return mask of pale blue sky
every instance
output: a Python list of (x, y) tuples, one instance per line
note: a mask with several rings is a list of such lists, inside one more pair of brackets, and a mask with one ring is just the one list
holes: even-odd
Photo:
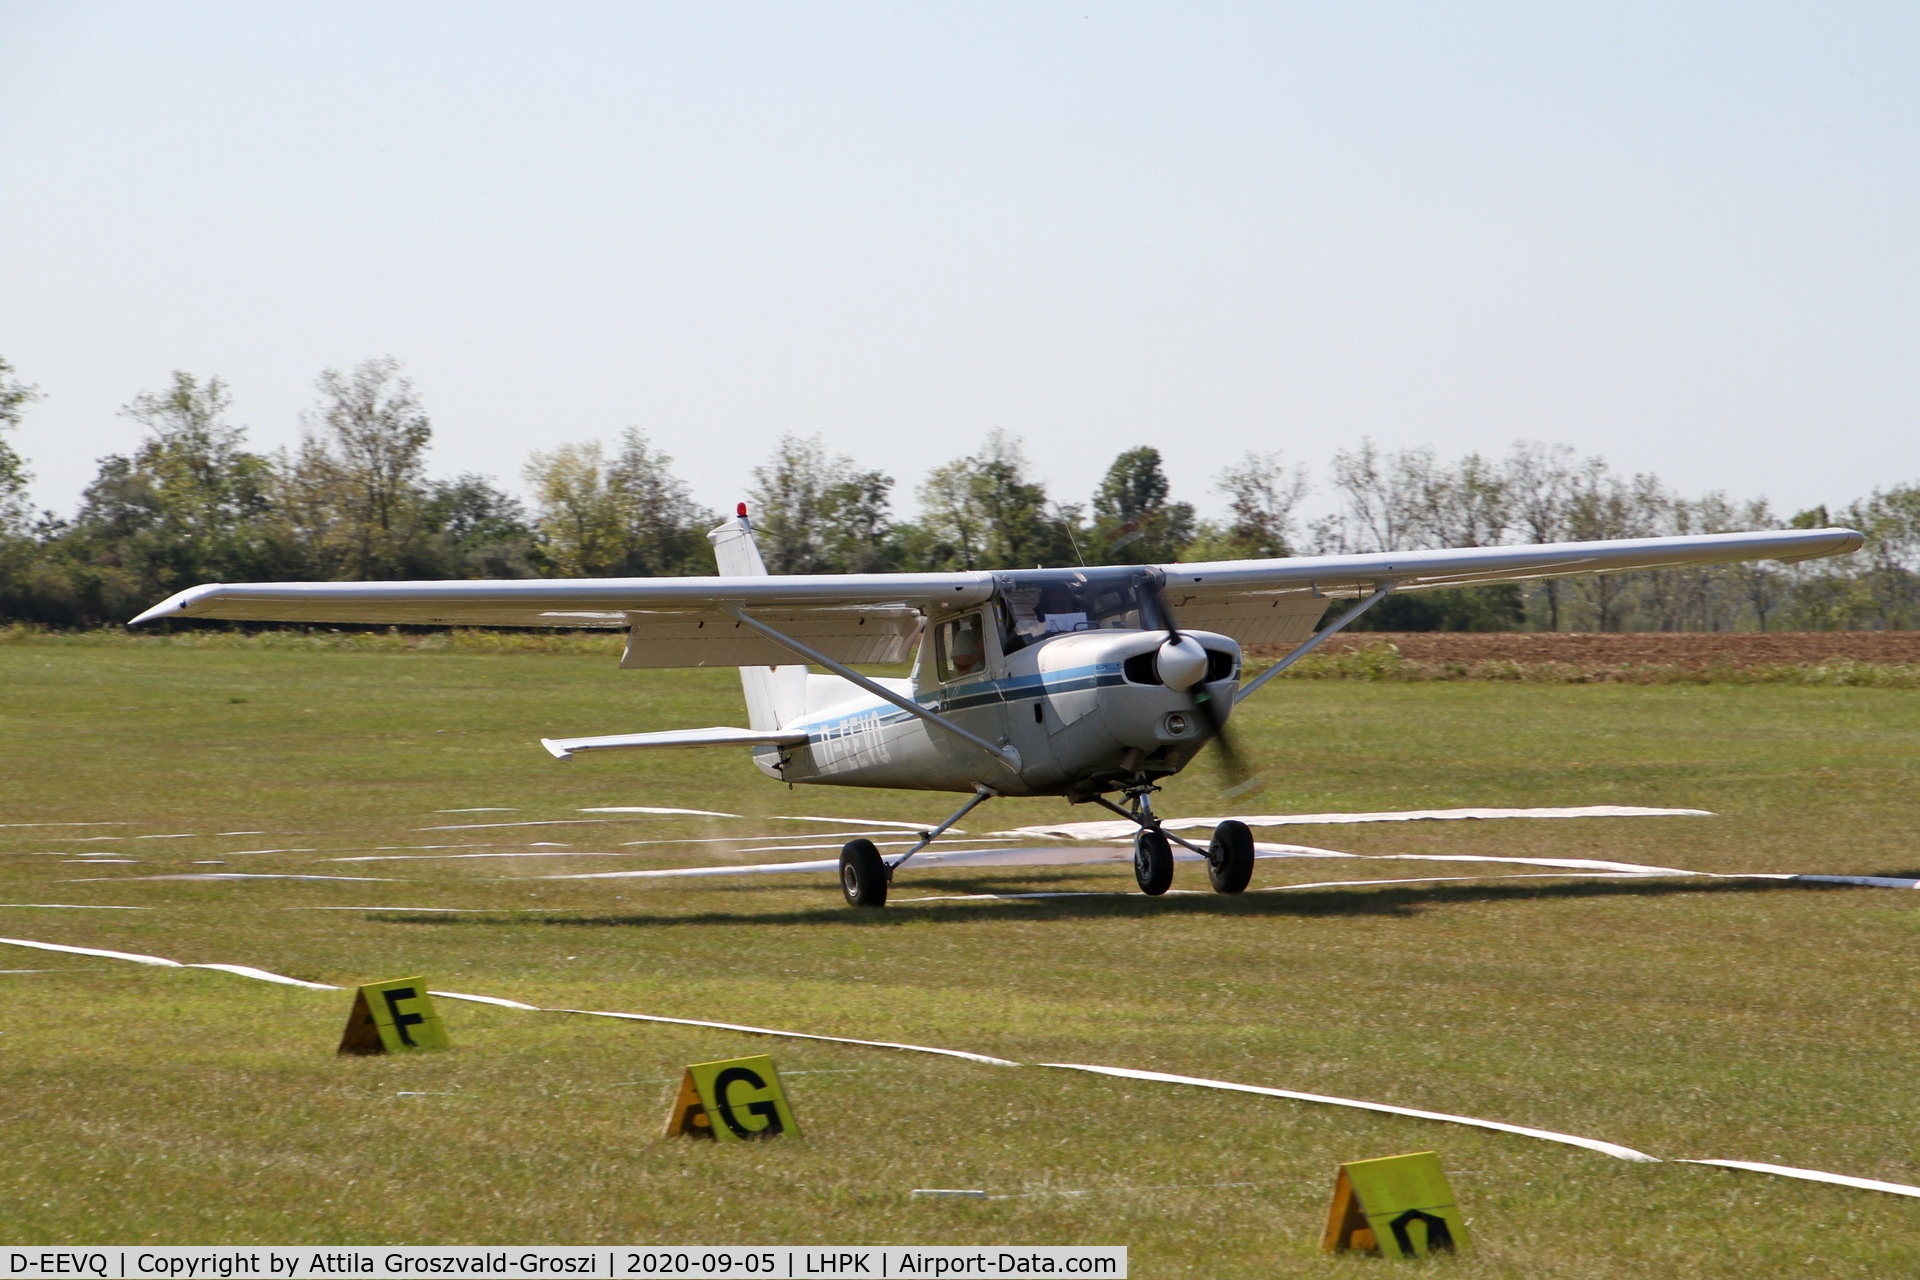
[(0, 351), (47, 393), (20, 434), (44, 503), (66, 511), (100, 456), (137, 438), (115, 408), (178, 368), (227, 378), (258, 446), (291, 442), (318, 370), (389, 352), (407, 364), (436, 422), (435, 471), (484, 470), (516, 484), (527, 449), (642, 426), (712, 505), (730, 504), (780, 433), (811, 434), (912, 484), (998, 426), (1019, 434), (1059, 498), (1082, 499), (1116, 451), (1157, 444), (1182, 495), (1212, 508), (1211, 477), (1246, 448), (1280, 448), (1321, 471), (1332, 450), (1359, 441), (1497, 451), (1517, 437), (1563, 441), (1695, 491), (1767, 494), (1786, 509), (1920, 478), (1920, 20), (1914, 4), (962, 5), (0, 3)]

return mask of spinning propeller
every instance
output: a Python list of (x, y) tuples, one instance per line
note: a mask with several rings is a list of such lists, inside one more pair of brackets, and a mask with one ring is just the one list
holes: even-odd
[(1219, 745), (1219, 761), (1228, 781), (1227, 794), (1232, 796), (1256, 789), (1258, 782), (1227, 729), (1229, 707), (1223, 709), (1204, 685), (1211, 658), (1201, 643), (1177, 630), (1171, 611), (1157, 588), (1153, 588), (1154, 602), (1167, 634), (1155, 656), (1155, 672), (1169, 689), (1188, 694), (1193, 713), (1208, 725), (1212, 738)]

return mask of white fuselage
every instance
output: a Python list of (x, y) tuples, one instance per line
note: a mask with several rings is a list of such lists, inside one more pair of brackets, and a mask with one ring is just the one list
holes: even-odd
[(1165, 630), (1087, 630), (1046, 636), (1007, 655), (997, 626), (986, 626), (984, 654), (972, 655), (973, 669), (941, 680), (941, 667), (923, 641), (911, 679), (878, 682), (990, 742), (1013, 748), (1021, 763), (1017, 771), (972, 744), (835, 676), (807, 677), (807, 710), (780, 726), (807, 733), (806, 744), (755, 749), (756, 764), (768, 775), (786, 782), (967, 792), (980, 786), (1011, 795), (1081, 795), (1112, 787), (1113, 780), (1138, 775), (1165, 776), (1179, 771), (1213, 735), (1213, 723), (1195, 707), (1203, 698), (1222, 723), (1232, 708), (1241, 657), (1236, 641), (1212, 632), (1183, 632), (1206, 648), (1214, 664), (1202, 682), (1183, 692), (1169, 687), (1154, 674), (1153, 657), (1169, 639)]

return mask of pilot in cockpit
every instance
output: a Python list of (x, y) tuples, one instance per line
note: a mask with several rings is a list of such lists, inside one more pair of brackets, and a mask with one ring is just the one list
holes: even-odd
[(1073, 585), (1065, 583), (1051, 583), (1044, 587), (1035, 606), (1035, 615), (1044, 625), (1044, 635), (1050, 635), (1088, 630), (1090, 626), (1089, 617)]

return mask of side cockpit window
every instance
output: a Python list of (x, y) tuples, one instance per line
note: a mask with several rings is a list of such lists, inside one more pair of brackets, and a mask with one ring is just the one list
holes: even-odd
[(935, 653), (937, 674), (942, 683), (963, 679), (984, 672), (986, 664), (985, 634), (982, 614), (976, 612), (940, 624), (935, 631)]

